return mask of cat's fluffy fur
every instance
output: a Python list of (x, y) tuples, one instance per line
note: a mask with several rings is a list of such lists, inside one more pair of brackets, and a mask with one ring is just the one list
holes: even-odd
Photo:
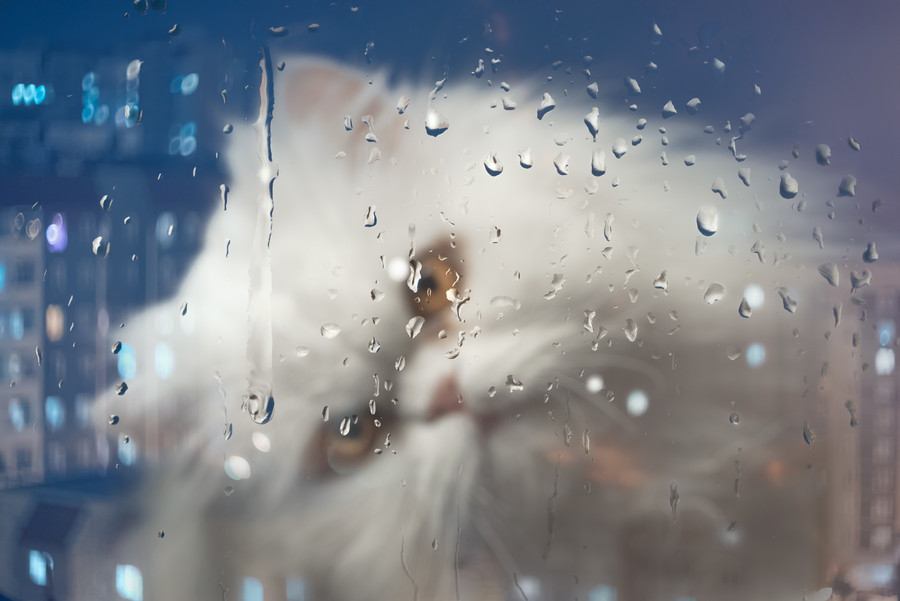
[[(255, 425), (240, 405), (247, 387), (248, 271), (260, 183), (257, 132), (250, 126), (236, 128), (226, 153), (231, 174), (228, 208), (211, 216), (200, 253), (175, 297), (132, 318), (121, 335), (136, 349), (142, 370), (124, 398), (110, 396), (100, 413), (122, 415), (119, 431), (131, 433), (137, 445), (161, 446), (159, 467), (143, 492), (142, 518), (121, 540), (118, 552), (145, 567), (145, 599), (214, 598), (246, 576), (261, 577), (274, 599), (279, 577), (302, 576), (321, 599), (423, 599), (584, 598), (591, 586), (632, 581), (666, 582), (665, 591), (619, 592), (623, 599), (678, 593), (734, 599), (791, 598), (814, 583), (814, 476), (805, 470), (810, 454), (799, 435), (816, 390), (821, 355), (814, 341), (827, 326), (828, 308), (811, 265), (810, 221), (778, 196), (777, 161), (760, 146), (744, 165), (754, 167), (752, 187), (742, 185), (724, 133), (704, 134), (702, 117), (682, 113), (663, 122), (656, 110), (632, 114), (600, 101), (601, 131), (594, 143), (581, 120), (595, 102), (574, 85), (542, 121), (534, 115), (542, 88), (522, 83), (512, 88), (517, 110), (502, 110), (499, 91), (452, 79), (430, 100), (430, 86), (401, 86), (324, 61), (288, 58), (285, 72), (276, 72), (272, 155), (278, 167), (271, 245), (275, 412), (269, 425)], [(378, 404), (397, 396), (402, 422), (391, 427), (393, 445), (351, 474), (322, 479), (303, 476), (303, 460), (327, 404), (332, 418), (364, 411), (374, 392), (373, 375), (393, 381), (393, 391), (380, 390)], [(403, 329), (411, 314), (405, 282), (392, 282), (380, 259), (407, 258), (412, 243), (418, 259), (457, 236), (464, 289), (472, 296), (441, 341), (429, 326), (413, 341)], [(438, 383), (451, 372), (472, 412), (509, 408), (501, 424), (486, 437), (463, 412), (430, 421), (421, 419)], [(166, 381), (153, 376), (149, 356), (160, 338), (176, 348), (176, 372)], [(748, 320), (737, 315), (742, 292), (750, 282), (763, 286), (767, 303)], [(701, 204), (718, 207), (721, 230), (708, 240), (699, 235), (694, 220)], [(763, 341), (768, 351), (767, 365), (755, 371), (729, 353)], [(253, 471), (251, 479), (232, 483), (221, 469), (225, 456), (246, 456)], [(449, 119), (450, 129), (435, 139), (422, 127), (429, 103)], [(647, 414), (633, 418), (625, 412), (626, 396), (637, 387), (651, 400)], [(615, 398), (586, 392), (585, 378), (602, 373)], [(605, 150), (608, 173), (597, 178), (590, 172), (591, 150)], [(785, 312), (775, 290), (784, 285), (801, 305), (796, 315)], [(622, 159), (613, 158), (612, 140), (644, 136)], [(722, 301), (706, 305), (703, 292), (715, 281), (728, 290)], [(494, 178), (482, 166), (487, 153), (496, 153), (505, 170)], [(569, 176), (558, 175), (552, 161), (560, 152), (572, 156)], [(256, 430), (270, 437), (272, 452), (262, 454), (250, 442)], [(457, 359), (445, 358), (460, 329), (468, 333)], [(322, 337), (320, 327), (331, 321), (343, 329), (335, 339)], [(779, 460), (787, 473), (775, 483), (765, 467)], [(535, 166), (520, 168), (516, 153), (531, 148)], [(366, 142), (362, 115), (371, 115), (376, 142)], [(554, 298), (544, 298), (556, 273), (566, 279)], [(730, 194), (722, 200), (709, 189), (722, 176)], [(510, 392), (505, 384), (508, 374), (522, 380), (524, 391)], [(399, 115), (394, 103), (403, 94), (412, 98), (407, 113)], [(377, 226), (362, 226), (368, 206), (376, 206)], [(622, 332), (628, 318), (638, 325), (634, 343)], [(584, 327), (586, 310), (596, 310), (593, 334)], [(757, 239), (765, 245), (764, 262), (749, 250)], [(652, 285), (662, 270), (667, 273), (668, 291)], [(408, 365), (397, 374), (393, 361), (402, 354)], [(650, 123), (640, 132), (634, 122), (643, 113)], [(539, 596), (528, 582), (531, 575), (542, 581)], [(367, 350), (373, 336), (382, 344), (378, 354)], [(354, 131), (344, 131), (343, 116), (353, 117)], [(814, 184), (795, 171), (805, 193)], [(226, 422), (233, 422), (233, 438), (222, 436)], [(610, 333), (591, 349), (601, 327)], [(740, 427), (728, 423), (733, 411), (741, 416)], [(512, 297), (520, 307), (491, 300)], [(663, 125), (670, 145), (659, 145)]]

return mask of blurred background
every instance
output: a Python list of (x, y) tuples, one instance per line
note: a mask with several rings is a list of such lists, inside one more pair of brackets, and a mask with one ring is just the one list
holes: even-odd
[[(327, 55), (355, 66), (426, 84), (448, 74), (467, 74), (489, 46), (508, 71), (542, 78), (592, 56), (598, 69), (639, 70), (653, 57), (646, 50), (652, 22), (666, 30), (665, 43), (655, 51), (675, 66), (660, 73), (655, 88), (692, 90), (699, 75), (685, 65), (721, 58), (728, 70), (703, 98), (713, 120), (744, 113), (748, 91), (735, 82), (757, 81), (764, 91), (753, 107), (767, 140), (787, 148), (813, 133), (823, 139), (859, 138), (866, 152), (853, 169), (866, 188), (859, 203), (883, 205), (877, 222), (867, 226), (882, 255), (877, 281), (863, 293), (873, 327), (860, 330), (855, 408), (860, 424), (848, 435), (844, 399), (822, 409), (816, 464), (823, 481), (817, 501), (818, 580), (832, 582), (836, 593), (857, 590), (895, 599), (900, 542), (900, 463), (898, 459), (900, 393), (894, 358), (900, 299), (896, 205), (900, 86), (893, 67), (900, 45), (894, 30), (900, 10), (896, 3), (643, 1), (550, 3), (471, 0), (451, 3), (305, 2), (184, 2), (177, 0), (90, 0), (73, 4), (37, 0), (0, 3), (0, 373), (4, 384), (0, 396), (0, 599), (143, 599), (142, 567), (112, 555), (90, 552), (115, 524), (118, 501), (132, 492), (141, 470), (159, 460), (163, 449), (177, 442), (177, 432), (160, 432), (148, 421), (140, 443), (94, 429), (91, 401), (113, 382), (132, 378), (140, 360), (162, 380), (178, 369), (165, 342), (157, 345), (152, 356), (138, 358), (127, 344), (113, 355), (107, 341), (133, 311), (173, 294), (200, 245), (205, 221), (218, 204), (228, 176), (218, 156), (228, 138), (227, 123), (252, 120), (256, 113), (259, 49)], [(301, 580), (264, 585), (250, 576), (228, 597), (245, 601), (309, 599)], [(616, 582), (597, 583), (590, 601), (641, 601), (644, 575), (626, 570)], [(129, 227), (102, 211), (108, 201), (127, 208)], [(745, 350), (748, 362), (766, 352), (752, 345)], [(119, 248), (101, 261), (106, 239)], [(776, 481), (783, 467), (775, 462), (768, 468)]]

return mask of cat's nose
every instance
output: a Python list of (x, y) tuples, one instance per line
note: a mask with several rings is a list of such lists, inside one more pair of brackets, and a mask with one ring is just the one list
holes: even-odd
[(427, 419), (430, 421), (441, 417), (448, 414), (465, 410), (466, 408), (459, 390), (456, 378), (453, 374), (449, 374), (440, 381), (434, 390), (433, 395), (428, 405)]

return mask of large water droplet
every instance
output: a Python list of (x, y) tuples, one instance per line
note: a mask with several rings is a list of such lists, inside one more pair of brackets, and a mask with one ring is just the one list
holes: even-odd
[(795, 313), (798, 308), (798, 302), (790, 296), (786, 288), (780, 287), (777, 291), (782, 300), (783, 308), (790, 313)]
[(550, 94), (545, 92), (542, 96), (539, 106), (537, 110), (537, 115), (538, 119), (542, 119), (547, 113), (551, 111), (556, 107), (556, 103)]
[(247, 398), (245, 403), (245, 407), (253, 422), (262, 425), (268, 423), (271, 419), (274, 411), (275, 401), (271, 394), (265, 395), (250, 394)]
[(856, 188), (857, 180), (855, 176), (851, 175), (845, 175), (842, 179), (839, 185), (838, 195), (844, 197), (856, 197)]
[(790, 173), (784, 172), (781, 176), (779, 190), (782, 197), (786, 199), (792, 199), (799, 193), (799, 184), (796, 179), (792, 177)]
[(341, 333), (341, 329), (339, 325), (335, 323), (330, 322), (322, 325), (320, 329), (320, 333), (324, 338), (329, 339), (334, 339)]
[(484, 167), (488, 174), (492, 176), (496, 176), (502, 173), (503, 169), (503, 165), (494, 153), (492, 153), (486, 157), (484, 161)]
[(591, 171), (593, 176), (603, 176), (606, 172), (606, 156), (604, 151), (596, 150), (592, 152), (591, 167)]
[(95, 256), (99, 256), (103, 257), (108, 256), (110, 249), (110, 243), (105, 239), (101, 236), (98, 236), (93, 239), (91, 244), (92, 252)]
[(724, 285), (714, 282), (708, 286), (703, 296), (703, 300), (708, 304), (714, 304), (722, 300), (726, 294), (726, 289)]
[(818, 273), (833, 287), (838, 287), (840, 279), (838, 266), (834, 263), (825, 263), (818, 266)]
[(426, 113), (425, 128), (428, 135), (436, 137), (444, 133), (449, 127), (449, 120), (433, 108), (429, 107)]
[(696, 219), (697, 228), (702, 235), (707, 236), (711, 236), (717, 233), (719, 226), (719, 214), (716, 207), (709, 205), (705, 205), (700, 208), (697, 214)]
[(412, 339), (419, 335), (423, 326), (425, 322), (425, 318), (421, 316), (414, 316), (406, 323), (405, 329), (407, 336)]
[(594, 141), (595, 141), (599, 130), (599, 108), (595, 106), (591, 108), (590, 112), (584, 117), (584, 122)]
[(677, 114), (677, 110), (674, 105), (674, 103), (669, 99), (664, 105), (662, 109), (662, 114), (663, 118), (669, 118)]

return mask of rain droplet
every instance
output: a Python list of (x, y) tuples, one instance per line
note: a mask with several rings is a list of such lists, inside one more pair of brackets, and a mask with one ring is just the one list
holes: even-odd
[(859, 272), (853, 271), (852, 270), (850, 275), (852, 292), (863, 287), (870, 285), (872, 276), (871, 272), (867, 270), (863, 270)]
[(726, 199), (728, 195), (727, 189), (723, 177), (716, 177), (713, 182), (711, 186), (711, 191), (714, 193), (719, 195), (722, 199)]
[(502, 164), (493, 152), (486, 157), (484, 161), (484, 165), (485, 169), (489, 175), (494, 176), (501, 174), (503, 170), (503, 166)]
[(513, 99), (508, 96), (504, 96), (501, 100), (502, 105), (503, 109), (508, 111), (517, 109), (517, 103)]
[(595, 141), (599, 130), (599, 108), (595, 106), (591, 108), (590, 112), (584, 117), (584, 122), (594, 141)]
[(118, 354), (121, 350), (123, 345), (121, 341), (117, 341), (115, 342), (114, 342), (111, 348), (111, 352), (114, 354)]
[(752, 314), (752, 309), (751, 305), (748, 300), (744, 297), (741, 301), (738, 310), (739, 315), (743, 318), (750, 318)]
[(223, 134), (230, 134), (233, 132), (234, 128), (232, 124), (228, 123), (225, 123), (222, 129)]
[(417, 293), (419, 284), (421, 277), (422, 264), (417, 260), (411, 260), (409, 264), (409, 270), (407, 280), (407, 286), (413, 293)]
[(840, 280), (838, 266), (834, 263), (825, 263), (818, 266), (818, 273), (833, 287), (838, 287)]
[(528, 148), (518, 154), (519, 162), (520, 166), (526, 169), (530, 169), (533, 165), (533, 161), (531, 149)]
[(631, 77), (625, 77), (625, 86), (629, 93), (637, 95), (641, 94), (641, 88), (637, 80)]
[(335, 323), (330, 322), (322, 325), (320, 329), (320, 333), (324, 338), (329, 339), (333, 339), (337, 337), (341, 332), (340, 326)]
[(250, 394), (245, 403), (245, 407), (253, 422), (257, 424), (263, 425), (267, 423), (271, 420), (274, 411), (275, 401), (271, 394), (267, 395), (263, 398), (256, 394)]
[(120, 420), (119, 416), (114, 414), (113, 414), (109, 416), (108, 421), (109, 425), (114, 426), (118, 424)]
[(411, 100), (408, 96), (402, 95), (404, 96), (400, 96), (396, 104), (397, 113), (401, 115), (405, 113), (409, 106)]
[(697, 97), (694, 97), (687, 101), (686, 105), (688, 112), (694, 114), (698, 112), (701, 104), (702, 104), (701, 100)]
[(848, 145), (855, 151), (860, 151), (861, 149), (861, 145), (859, 141), (852, 136), (851, 135), (848, 139)]
[(867, 263), (872, 263), (876, 262), (879, 258), (879, 257), (875, 241), (868, 243), (866, 248), (863, 254), (863, 260)]
[(127, 392), (128, 388), (128, 384), (124, 381), (117, 385), (116, 389), (116, 393), (118, 396), (122, 396)]
[(622, 138), (616, 138), (614, 142), (613, 141), (612, 151), (614, 155), (617, 159), (625, 155), (627, 151), (627, 145), (626, 141)]
[(449, 121), (442, 115), (430, 106), (426, 114), (425, 128), (428, 135), (436, 137), (444, 133), (449, 127)]
[(654, 279), (653, 284), (654, 288), (666, 291), (668, 290), (668, 286), (667, 275), (666, 271), (664, 270)]
[(726, 289), (724, 285), (714, 282), (709, 285), (703, 296), (704, 302), (711, 305), (720, 301), (726, 296)]
[(815, 439), (815, 434), (812, 430), (808, 422), (804, 421), (802, 431), (802, 436), (805, 443), (810, 446), (814, 443)]
[(697, 228), (701, 234), (708, 237), (717, 233), (719, 226), (719, 217), (718, 210), (713, 205), (705, 205), (700, 208), (697, 214), (696, 219)]
[(677, 114), (677, 111), (672, 101), (668, 100), (664, 105), (662, 109), (662, 114), (663, 118), (669, 118)]
[(104, 194), (99, 200), (99, 204), (102, 210), (106, 211), (110, 210), (113, 203), (113, 198), (106, 194)]
[(568, 175), (570, 160), (570, 155), (563, 153), (559, 153), (554, 160), (554, 166), (556, 170), (559, 175)]
[(414, 316), (406, 323), (405, 329), (407, 336), (412, 339), (419, 335), (423, 326), (425, 322), (425, 318), (421, 316)]
[(830, 165), (832, 152), (830, 146), (826, 144), (820, 144), (816, 146), (815, 153), (816, 160), (819, 165), (825, 166)]
[(376, 211), (376, 207), (374, 205), (370, 205), (367, 209), (365, 216), (364, 223), (364, 227), (370, 228), (375, 226), (378, 222)]
[(791, 199), (795, 197), (799, 191), (799, 185), (796, 179), (791, 176), (789, 172), (784, 172), (781, 176), (779, 190), (782, 197), (786, 199)]
[(634, 319), (628, 318), (623, 329), (624, 334), (629, 342), (635, 342), (638, 332), (638, 326)]
[(729, 415), (729, 423), (736, 426), (739, 425), (741, 420), (740, 415), (736, 412), (734, 412)]
[(677, 516), (677, 508), (680, 497), (676, 483), (671, 483), (670, 488), (669, 502), (672, 515), (672, 519), (675, 520)]
[(539, 120), (543, 118), (546, 114), (556, 108), (556, 104), (553, 98), (549, 93), (545, 92), (542, 96), (539, 106), (537, 110), (537, 116)]
[(593, 98), (597, 99), (599, 95), (599, 86), (597, 82), (591, 82), (586, 88), (587, 93)]
[(510, 392), (522, 392), (525, 388), (524, 384), (517, 378), (513, 374), (508, 374), (506, 380), (505, 384), (509, 391)]
[(782, 300), (783, 308), (790, 313), (796, 313), (798, 306), (798, 302), (790, 296), (786, 288), (780, 287), (777, 291)]
[(851, 175), (845, 175), (842, 179), (839, 185), (838, 196), (845, 197), (856, 197), (856, 188), (857, 180), (855, 176)]
[(751, 167), (742, 167), (738, 169), (738, 176), (740, 180), (745, 186), (749, 187), (750, 185), (751, 171)]
[(591, 167), (591, 171), (593, 176), (603, 176), (606, 172), (606, 156), (604, 151), (596, 150), (592, 152)]
[(103, 257), (108, 256), (110, 249), (110, 243), (101, 236), (96, 236), (92, 241), (92, 253), (96, 256), (101, 256)]

